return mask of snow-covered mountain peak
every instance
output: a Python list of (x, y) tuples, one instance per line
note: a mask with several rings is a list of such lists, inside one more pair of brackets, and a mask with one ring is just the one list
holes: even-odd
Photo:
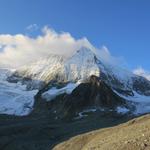
[[(64, 56), (52, 54), (46, 57), (47, 58), (42, 58), (35, 62), (29, 65), (22, 67), (16, 71), (11, 76), (7, 78), (6, 82), (0, 81), (1, 85), (0, 88), (2, 89), (7, 88), (5, 90), (1, 90), (0, 95), (2, 103), (3, 97), (8, 93), (8, 89), (12, 90), (8, 98), (12, 99), (15, 93), (16, 96), (12, 103), (16, 106), (16, 102), (18, 106), (18, 112), (12, 112), (16, 109), (9, 107), (13, 110), (11, 113), (17, 114), (21, 113), (22, 114), (26, 114), (32, 109), (33, 104), (34, 100), (33, 98), (37, 91), (32, 89), (49, 88), (50, 92), (50, 96), (59, 94), (70, 90), (71, 85), (71, 90), (79, 84), (75, 83), (81, 83), (92, 75), (100, 77), (101, 81), (108, 85), (113, 91), (125, 99), (137, 97), (135, 95), (150, 96), (150, 82), (144, 78), (135, 75), (131, 72), (127, 70), (121, 68), (112, 64), (108, 64), (99, 58), (94, 51), (85, 47), (83, 47), (78, 50), (69, 58)], [(1, 70), (0, 79), (6, 79), (7, 75), (7, 70)], [(68, 82), (67, 86), (57, 90), (57, 85), (66, 85)], [(9, 113), (5, 108), (9, 108), (6, 104), (3, 108), (2, 112)], [(15, 89), (17, 84), (17, 92), (16, 89), (13, 93), (14, 87)], [(27, 109), (26, 105), (32, 108), (29, 109)], [(56, 85), (55, 89), (50, 87)], [(23, 99), (24, 103), (23, 104), (20, 100)], [(7, 82), (7, 81), (16, 82), (12, 83)], [(26, 111), (21, 112), (24, 108)], [(19, 80), (19, 88), (17, 83)], [(18, 96), (19, 97), (19, 104), (18, 101)], [(26, 84), (24, 85), (21, 84)]]
[(53, 77), (56, 76), (56, 75), (62, 67), (62, 64), (64, 64), (65, 59), (66, 58), (60, 55), (50, 54), (52, 55), (47, 56), (46, 58), (42, 58), (35, 62), (27, 66), (24, 66), (17, 70), (16, 74), (23, 77), (27, 77), (30, 78), (34, 80), (41, 81), (45, 81), (49, 80)]
[(94, 53), (89, 49), (85, 47), (83, 47), (77, 51), (69, 58), (65, 57), (66, 56), (56, 55), (52, 54), (46, 57), (47, 58), (42, 58), (36, 62), (35, 62), (30, 65), (22, 67), (16, 71), (16, 75), (18, 75), (27, 78), (25, 77), (30, 78), (38, 82), (40, 81), (48, 83), (50, 80), (56, 80), (68, 82), (69, 81), (75, 81), (85, 79), (89, 77), (91, 75), (95, 75), (99, 76), (100, 69), (99, 68), (96, 62), (96, 57)]
[(73, 56), (66, 61), (66, 64), (70, 63), (68, 64), (73, 64), (79, 67), (82, 67), (86, 65), (92, 65), (96, 63), (96, 57), (95, 55), (91, 50), (84, 47), (83, 48), (78, 50)]
[[(141, 79), (141, 77), (135, 75), (131, 72), (115, 65), (106, 63), (98, 57), (94, 51), (88, 48), (84, 47), (83, 47), (78, 50), (72, 56), (68, 58), (63, 56), (53, 54), (49, 56), (46, 57), (48, 58), (43, 58), (34, 63), (29, 66), (22, 67), (21, 69), (17, 70), (15, 75), (20, 77), (29, 79), (33, 80), (29, 82), (31, 88), (38, 88), (42, 85), (51, 81), (60, 82), (72, 82), (83, 81), (87, 79), (92, 75), (94, 75), (98, 76), (109, 85), (113, 89), (117, 89), (125, 91), (131, 91), (135, 90), (142, 93), (146, 94), (150, 92), (147, 92), (150, 86), (150, 82), (149, 82), (145, 79)], [(139, 86), (144, 83), (145, 83), (144, 90)], [(36, 86), (42, 83), (40, 86)]]
[(90, 56), (94, 55), (93, 51), (91, 49), (84, 47), (82, 47), (78, 50), (77, 50), (75, 54), (81, 56), (83, 56), (92, 55)]
[(89, 49), (84, 47), (83, 47), (77, 51), (71, 58), (66, 61), (65, 66), (65, 72), (67, 76), (67, 80), (72, 80), (70, 81), (75, 80), (73, 81), (78, 80), (83, 80), (88, 78), (89, 76), (94, 75), (99, 76), (100, 74), (100, 69), (97, 63), (96, 62), (96, 57), (94, 53)]

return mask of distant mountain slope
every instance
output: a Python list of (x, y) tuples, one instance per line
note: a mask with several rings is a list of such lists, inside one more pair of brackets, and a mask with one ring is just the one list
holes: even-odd
[[(128, 113), (128, 114), (134, 111), (134, 108), (131, 103), (120, 96), (119, 96), (104, 82), (98, 77), (97, 77), (93, 75), (88, 79), (90, 80), (83, 83), (82, 83), (77, 86), (70, 92), (69, 91), (63, 92), (64, 90), (68, 90), (67, 86), (72, 86), (67, 84), (66, 88), (55, 89), (51, 89), (47, 91), (42, 94), (43, 99), (46, 99), (49, 105), (49, 110), (51, 113), (55, 112), (56, 117), (60, 118), (71, 119), (80, 119), (86, 117), (90, 112), (94, 113), (95, 112), (101, 114), (105, 112), (118, 113)], [(57, 89), (59, 94), (56, 94)], [(57, 96), (54, 96), (54, 92), (55, 94)]]
[(58, 55), (51, 55), (46, 58), (42, 58), (38, 61), (34, 63), (29, 66), (26, 66), (22, 67), (15, 72), (14, 75), (9, 78), (10, 81), (14, 81), (13, 80), (22, 78), (26, 81), (30, 79), (32, 80), (32, 85), (30, 81), (30, 87), (33, 88), (39, 87), (39, 83), (44, 82), (42, 83), (47, 83), (53, 80), (53, 81), (60, 82), (72, 82), (83, 81), (85, 80), (92, 75), (95, 75), (101, 77), (101, 79), (105, 81), (107, 84), (120, 93), (121, 92), (126, 91), (126, 94), (130, 95), (134, 94), (131, 92), (135, 91), (140, 94), (145, 95), (150, 95), (150, 81), (149, 81), (143, 77), (138, 76), (127, 70), (121, 68), (117, 66), (103, 62), (96, 53), (91, 50), (87, 48), (83, 47), (75, 53), (72, 57), (68, 58)]
[(82, 49), (78, 51), (71, 57), (66, 59), (66, 58), (59, 55), (51, 55), (46, 58), (44, 58), (34, 63), (29, 66), (26, 66), (22, 67), (15, 72), (8, 80), (10, 81), (17, 80), (17, 79), (20, 80), (20, 78), (26, 79), (30, 79), (33, 81), (37, 81), (36, 82), (37, 83), (34, 82), (33, 83), (32, 87), (39, 82), (48, 83), (49, 81), (66, 82), (76, 82), (80, 80), (84, 80), (88, 78), (91, 75), (98, 75), (99, 77), (100, 70), (98, 65), (95, 61), (95, 55), (91, 50), (84, 48), (82, 48)]
[[(71, 92), (75, 88), (81, 83), (85, 83), (90, 77), (92, 75), (99, 77), (99, 80), (103, 81), (109, 88), (113, 90), (113, 92), (124, 99), (133, 103), (136, 107), (135, 114), (142, 114), (150, 111), (150, 81), (143, 77), (138, 76), (127, 70), (112, 64), (109, 64), (100, 59), (99, 55), (86, 47), (83, 47), (77, 51), (72, 56), (68, 58), (58, 55), (51, 55), (36, 62), (28, 66), (22, 67), (15, 72), (12, 76), (8, 77), (8, 81), (13, 82), (21, 82), (27, 85), (27, 90), (38, 89), (41, 91), (41, 95), (47, 95), (46, 96), (41, 96), (41, 98), (53, 99), (60, 94), (66, 93), (66, 84), (73, 84), (77, 86), (72, 87)], [(86, 99), (86, 97), (83, 98)]]

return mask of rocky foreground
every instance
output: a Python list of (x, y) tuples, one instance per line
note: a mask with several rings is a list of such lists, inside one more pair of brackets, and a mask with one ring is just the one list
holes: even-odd
[(53, 150), (150, 150), (150, 115), (146, 115), (132, 120), (126, 123), (118, 125), (118, 126), (107, 128), (94, 131), (84, 134), (79, 135), (68, 140), (54, 147)]
[[(57, 144), (67, 140), (70, 138), (80, 134), (86, 133), (97, 129), (104, 128), (117, 125), (131, 119), (131, 117), (127, 116), (120, 116), (113, 114), (110, 112), (103, 114), (98, 113), (100, 112), (95, 112), (91, 113), (86, 117), (78, 120), (66, 121), (59, 120), (55, 120), (53, 114), (49, 114), (49, 113), (45, 111), (46, 112), (43, 111), (37, 115), (33, 114), (30, 115), (25, 117), (18, 117), (12, 116), (0, 115), (0, 150), (51, 150)], [(75, 150), (73, 149), (71, 148), (71, 150)]]

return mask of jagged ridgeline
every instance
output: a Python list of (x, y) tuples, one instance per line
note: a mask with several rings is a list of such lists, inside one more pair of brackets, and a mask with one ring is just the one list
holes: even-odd
[[(94, 107), (94, 109), (107, 109), (116, 111), (121, 112), (130, 112), (138, 114), (144, 113), (150, 110), (146, 105), (149, 105), (150, 93), (150, 81), (149, 81), (143, 77), (136, 75), (129, 71), (105, 62), (93, 51), (87, 48), (83, 47), (74, 54), (68, 58), (58, 55), (51, 55), (46, 58), (40, 60), (27, 66), (24, 66), (17, 70), (10, 76), (6, 79), (10, 82), (20, 82), (23, 84), (27, 85), (27, 90), (39, 89), (38, 96), (43, 101), (44, 101), (50, 105), (53, 103), (50, 109), (54, 111), (60, 112), (60, 114), (72, 114), (79, 113), (79, 111), (87, 111), (83, 109), (89, 109)], [(61, 100), (61, 109), (59, 106), (59, 111), (55, 110), (56, 109), (55, 103), (58, 104)]]

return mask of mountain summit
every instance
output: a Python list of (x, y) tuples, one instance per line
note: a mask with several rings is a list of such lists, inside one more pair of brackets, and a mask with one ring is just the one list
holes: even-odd
[[(30, 64), (32, 65), (22, 67), (15, 72), (8, 80), (10, 81), (23, 79), (24, 81), (28, 80), (32, 80), (32, 85), (29, 85), (33, 88), (37, 88), (38, 83), (36, 82), (42, 82), (46, 84), (53, 80), (54, 82), (54, 80), (58, 82), (74, 82), (81, 81), (81, 82), (87, 79), (92, 75), (98, 76), (99, 77), (107, 83), (112, 88), (116, 90), (120, 93), (122, 91), (126, 91), (126, 94), (132, 95), (134, 90), (135, 91), (139, 94), (144, 95), (150, 95), (150, 81), (149, 81), (143, 77), (139, 76), (136, 75), (129, 71), (114, 65), (103, 62), (93, 51), (87, 48), (83, 47), (70, 57), (68, 58), (58, 55), (51, 55), (46, 58), (42, 58), (38, 61), (34, 63)], [(129, 94), (129, 90), (131, 93)]]
[[(129, 71), (119, 67), (112, 64), (109, 64), (100, 59), (100, 57), (92, 50), (83, 46), (82, 48), (76, 51), (71, 57), (67, 58), (63, 56), (51, 54), (46, 58), (42, 58), (36, 62), (33, 63), (29, 66), (24, 66), (17, 70), (10, 76), (6, 79), (10, 82), (21, 82), (27, 86), (27, 90), (39, 89), (41, 94), (41, 100), (43, 97), (47, 101), (53, 100), (59, 95), (65, 93), (70, 94), (75, 88), (79, 88), (80, 84), (88, 82), (89, 78), (92, 76), (96, 76), (101, 81), (107, 85), (112, 91), (122, 99), (126, 100), (126, 103), (130, 102), (136, 106), (136, 110), (134, 113), (138, 114), (145, 113), (150, 111), (149, 107), (150, 103), (150, 81), (143, 77), (136, 75)], [(86, 90), (89, 92), (91, 91)], [(80, 89), (83, 90), (85, 89)]]

